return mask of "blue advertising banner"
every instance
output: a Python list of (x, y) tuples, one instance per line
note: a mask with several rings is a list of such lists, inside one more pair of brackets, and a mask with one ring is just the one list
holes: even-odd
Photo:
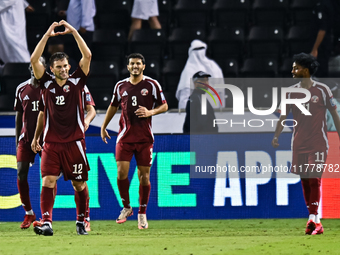
[[(282, 164), (289, 165), (291, 160), (290, 143), (291, 134), (283, 133), (280, 138), (280, 150), (274, 150), (270, 144), (273, 133), (255, 133), (253, 134), (228, 134), (204, 135), (193, 137), (186, 135), (156, 135), (153, 156), (153, 164), (151, 170), (151, 194), (147, 211), (148, 219), (229, 219), (260, 218), (286, 218), (305, 217), (308, 213), (304, 204), (301, 186), (298, 178), (276, 178), (275, 174), (267, 174), (258, 179), (246, 173), (242, 176), (228, 176), (228, 173), (203, 175), (197, 173), (190, 164), (198, 166), (209, 163), (213, 165), (219, 164), (240, 166), (267, 164), (278, 165)], [(90, 215), (92, 220), (105, 220), (116, 219), (122, 206), (117, 185), (117, 170), (115, 158), (115, 136), (110, 140), (108, 145), (104, 144), (99, 136), (86, 136), (87, 155), (91, 169), (88, 183), (90, 194)], [(0, 137), (0, 221), (21, 221), (24, 215), (17, 189), (16, 178), (15, 137)], [(53, 212), (53, 220), (76, 220), (76, 214), (73, 189), (70, 182), (60, 179), (57, 183), (58, 189)], [(28, 177), (32, 207), (40, 218), (40, 195), (41, 183), (39, 163), (40, 159), (37, 155), (35, 164), (30, 168)], [(137, 211), (139, 205), (139, 182), (137, 177), (136, 162), (132, 159), (129, 176), (130, 184), (130, 199), (132, 207)], [(193, 140), (199, 146), (192, 147)], [(138, 217), (136, 212), (132, 218)]]

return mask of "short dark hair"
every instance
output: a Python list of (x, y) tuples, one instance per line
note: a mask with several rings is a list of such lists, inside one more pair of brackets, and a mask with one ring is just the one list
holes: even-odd
[(142, 60), (143, 65), (145, 65), (145, 59), (143, 55), (139, 53), (133, 53), (127, 56), (127, 66), (129, 63), (130, 58), (137, 58)]
[(53, 68), (53, 63), (56, 61), (64, 59), (68, 59), (66, 60), (69, 61), (69, 57), (66, 53), (62, 52), (57, 52), (55, 53), (51, 56), (49, 60), (51, 68), (52, 66)]
[(309, 54), (303, 53), (298, 53), (300, 54), (295, 54), (293, 57), (293, 61), (297, 64), (305, 68), (308, 68), (309, 70), (310, 75), (314, 75), (318, 68), (320, 64), (317, 61), (315, 57)]

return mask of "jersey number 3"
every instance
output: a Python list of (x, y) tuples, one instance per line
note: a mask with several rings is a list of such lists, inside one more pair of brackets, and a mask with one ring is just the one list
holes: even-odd
[(137, 106), (137, 97), (136, 96), (132, 96), (132, 106)]

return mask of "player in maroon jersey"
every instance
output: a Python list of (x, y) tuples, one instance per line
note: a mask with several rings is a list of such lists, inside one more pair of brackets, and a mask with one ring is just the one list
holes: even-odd
[[(85, 130), (84, 123), (84, 116), (83, 97), (82, 92), (86, 83), (89, 71), (92, 54), (88, 47), (75, 28), (66, 22), (63, 20), (58, 23), (54, 22), (49, 28), (37, 45), (31, 57), (31, 62), (35, 77), (39, 79), (40, 85), (43, 89), (43, 93), (39, 105), (40, 112), (38, 116), (37, 125), (31, 147), (34, 152), (42, 150), (38, 142), (40, 135), (43, 131), (44, 147), (41, 158), (41, 171), (43, 182), (41, 194), (41, 211), (44, 223), (42, 226), (36, 226), (34, 229), (35, 233), (45, 235), (53, 235), (52, 224), (52, 213), (54, 201), (54, 196), (53, 191), (58, 177), (62, 171), (65, 180), (71, 180), (73, 187), (76, 192), (75, 198), (77, 211), (76, 229), (78, 234), (83, 235), (87, 234), (85, 229), (84, 220), (88, 195), (88, 191), (86, 187), (89, 167), (86, 155), (84, 135)], [(69, 66), (68, 57), (65, 53), (59, 52), (52, 55), (50, 59), (50, 70), (54, 75), (48, 74), (39, 59), (44, 50), (49, 37), (68, 34), (72, 34), (77, 43), (82, 55), (79, 65), (75, 72), (69, 76), (70, 64)], [(64, 32), (54, 32), (54, 29), (59, 26), (65, 26)]]
[[(338, 133), (340, 138), (340, 120), (336, 110), (336, 106), (334, 102), (333, 96), (328, 86), (324, 84), (312, 80), (311, 77), (316, 71), (318, 63), (314, 57), (305, 53), (301, 53), (293, 56), (293, 62), (292, 77), (301, 81), (297, 84), (292, 86), (294, 88), (303, 88), (308, 90), (311, 94), (311, 99), (303, 105), (312, 115), (306, 115), (295, 105), (289, 104), (286, 108), (286, 115), (281, 114), (280, 118), (277, 124), (274, 137), (271, 144), (275, 148), (279, 146), (278, 140), (279, 136), (283, 129), (282, 123), (286, 118), (288, 113), (291, 111), (294, 119), (297, 123), (293, 130), (292, 145), (293, 158), (292, 163), (291, 172), (300, 175), (305, 202), (309, 213), (309, 218), (306, 227), (305, 234), (314, 235), (323, 233), (323, 228), (318, 213), (320, 198), (321, 177), (323, 173), (328, 151), (327, 129), (326, 122), (326, 109), (329, 110), (332, 116)], [(290, 93), (286, 96), (291, 99), (298, 98), (304, 98), (303, 93)]]
[[(17, 185), (21, 201), (26, 213), (24, 219), (24, 220), (20, 226), (21, 229), (29, 228), (31, 224), (36, 218), (31, 205), (29, 191), (29, 185), (27, 180), (30, 164), (33, 164), (36, 155), (31, 148), (31, 143), (33, 138), (39, 111), (39, 100), (42, 92), (37, 79), (35, 79), (31, 66), (28, 68), (31, 72), (31, 78), (19, 85), (16, 90), (15, 97), (14, 109), (16, 112), (16, 137), (17, 159)], [(39, 61), (46, 67), (45, 60), (42, 56)]]
[(103, 141), (107, 143), (106, 137), (111, 139), (106, 129), (107, 126), (117, 111), (119, 105), (122, 110), (119, 124), (120, 128), (116, 144), (116, 157), (118, 172), (118, 179), (117, 181), (120, 194), (124, 207), (121, 212), (116, 221), (118, 223), (124, 223), (129, 216), (133, 215), (133, 211), (130, 205), (129, 196), (129, 184), (128, 175), (131, 159), (134, 154), (138, 168), (138, 175), (140, 182), (139, 192), (140, 200), (140, 205), (138, 213), (138, 229), (144, 229), (148, 228), (146, 213), (146, 208), (148, 203), (151, 187), (149, 178), (152, 159), (152, 152), (154, 140), (151, 127), (151, 116), (167, 111), (168, 106), (163, 94), (162, 89), (158, 82), (142, 74), (145, 68), (145, 59), (140, 53), (132, 53), (127, 58), (127, 68), (130, 73), (130, 77), (120, 81), (115, 85), (112, 98), (111, 103), (107, 110), (105, 118), (101, 128), (101, 136)]

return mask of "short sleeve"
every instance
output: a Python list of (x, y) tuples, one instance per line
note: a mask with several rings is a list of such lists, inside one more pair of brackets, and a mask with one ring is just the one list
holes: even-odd
[(40, 88), (45, 89), (45, 83), (50, 80), (52, 80), (52, 77), (46, 70), (42, 77), (38, 80), (40, 85)]
[(155, 85), (155, 90), (156, 88), (155, 94), (153, 94), (155, 100), (158, 105), (161, 105), (167, 103), (167, 102), (163, 93), (161, 85), (155, 80), (153, 80), (153, 81)]
[(117, 83), (114, 88), (113, 93), (112, 100), (111, 98), (111, 103), (110, 105), (114, 107), (118, 107), (120, 104), (121, 98), (119, 94), (119, 89), (120, 83)]
[(84, 99), (85, 104), (86, 105), (84, 106), (89, 105), (95, 106), (95, 103), (91, 94), (87, 86), (85, 84), (84, 90), (85, 94), (84, 92), (85, 101)]
[(326, 104), (326, 108), (330, 111), (334, 109), (337, 109), (337, 106), (336, 101), (333, 96), (332, 92), (327, 87), (325, 94), (326, 94), (326, 98), (325, 102)]
[(23, 110), (22, 105), (20, 98), (21, 90), (18, 90), (17, 88), (15, 95), (14, 107), (14, 111), (21, 112), (22, 114)]

